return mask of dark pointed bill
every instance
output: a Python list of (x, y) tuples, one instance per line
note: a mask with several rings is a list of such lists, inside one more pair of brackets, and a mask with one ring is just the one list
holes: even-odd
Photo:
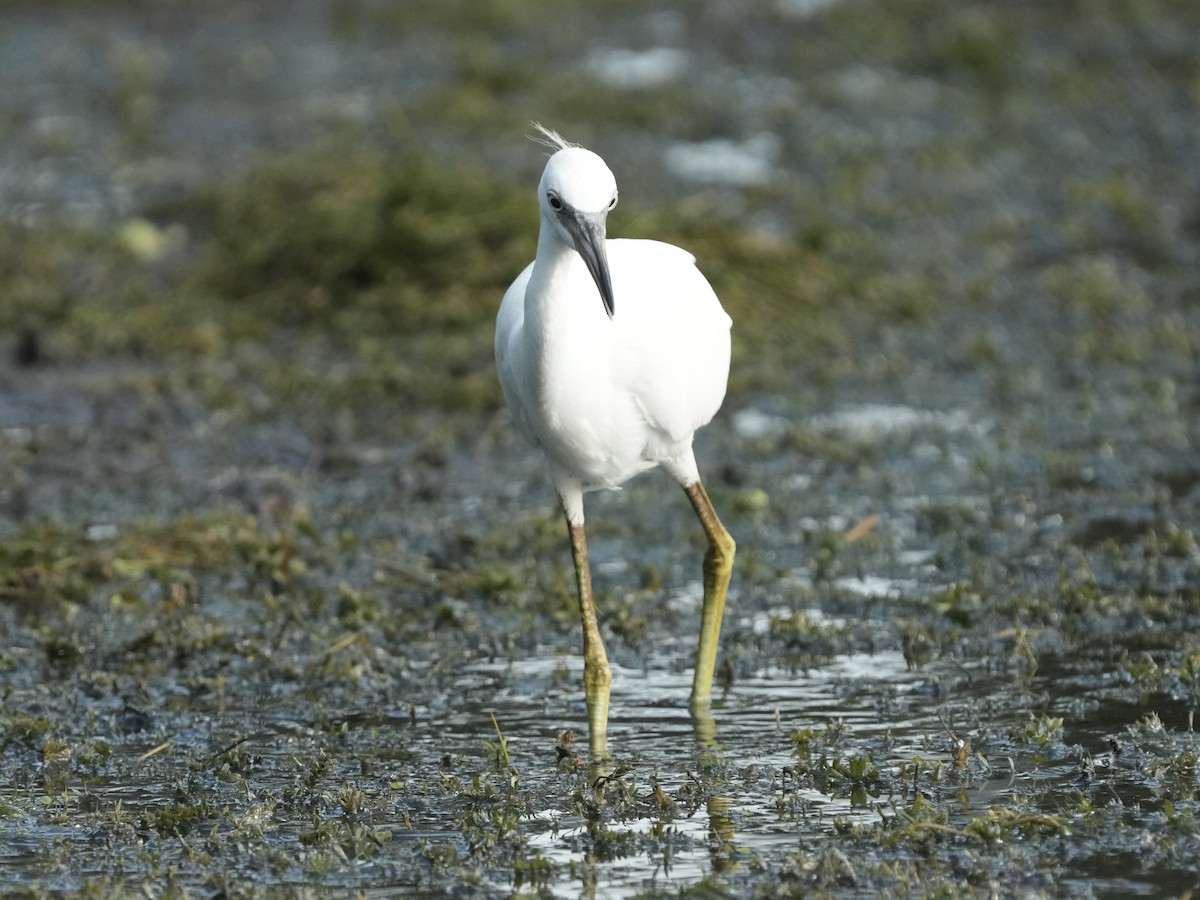
[(576, 212), (564, 218), (564, 222), (573, 239), (575, 247), (587, 266), (598, 288), (605, 310), (611, 319), (614, 313), (614, 297), (606, 250), (605, 213), (592, 214)]

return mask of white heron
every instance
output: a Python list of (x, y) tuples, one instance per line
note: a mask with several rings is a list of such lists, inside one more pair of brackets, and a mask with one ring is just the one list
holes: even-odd
[(702, 485), (692, 449), (693, 433), (712, 419), (724, 400), (730, 361), (730, 319), (690, 253), (675, 246), (652, 240), (606, 240), (606, 217), (619, 198), (615, 178), (601, 157), (536, 124), (542, 141), (553, 150), (539, 183), (540, 227), (536, 258), (507, 289), (498, 312), (495, 349), (499, 378), (516, 427), (525, 438), (544, 452), (567, 523), (577, 581), (583, 632), (585, 693), (589, 720), (589, 747), (593, 757), (607, 756), (607, 726), (611, 673), (596, 617), (585, 539), (583, 496), (588, 490), (615, 489), (637, 473), (660, 465), (683, 487), (709, 540), (703, 566), (704, 599), (691, 698), (693, 715), (708, 716), (719, 633), (736, 543), (720, 521)]

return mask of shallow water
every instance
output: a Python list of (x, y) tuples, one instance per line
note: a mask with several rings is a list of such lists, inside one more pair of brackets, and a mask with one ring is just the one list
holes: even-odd
[[(615, 666), (609, 763), (579, 768), (556, 762), (556, 735), (564, 728), (582, 729), (581, 658), (550, 644), (514, 659), (495, 658), (445, 666), (428, 701), (415, 692), (333, 714), (323, 703), (309, 707), (305, 688), (275, 690), (274, 709), (189, 701), (172, 713), (161, 707), (149, 719), (153, 732), (124, 734), (104, 726), (62, 731), (72, 744), (104, 733), (116, 752), (112, 760), (58, 775), (47, 762), (0, 780), (3, 797), (31, 798), (61, 777), (68, 805), (95, 811), (85, 825), (51, 826), (32, 808), (4, 816), (5, 848), (0, 875), (10, 888), (25, 884), (34, 870), (45, 887), (72, 887), (90, 876), (141, 869), (134, 843), (122, 851), (121, 828), (145, 835), (187, 881), (189, 853), (144, 831), (143, 817), (170, 798), (207, 796), (225, 810), (212, 837), (191, 830), (185, 843), (221, 847), (217, 832), (248, 848), (247, 865), (274, 846), (290, 856), (304, 851), (297, 840), (320, 820), (340, 822), (358, 817), (391, 835), (381, 850), (357, 866), (303, 879), (326, 887), (362, 885), (396, 893), (434, 891), (467, 877), (482, 894), (512, 889), (512, 871), (495, 864), (439, 871), (425, 861), (439, 848), (453, 848), (461, 864), (472, 856), (468, 810), (493, 810), (516, 798), (518, 846), (552, 866), (543, 886), (551, 895), (628, 897), (657, 886), (678, 886), (715, 874), (730, 884), (807, 858), (854, 827), (866, 829), (905, 812), (919, 793), (944, 806), (946, 829), (963, 829), (995, 807), (1028, 806), (1055, 815), (1087, 794), (1151, 828), (1156, 795), (1155, 756), (1142, 749), (1113, 753), (1109, 744), (1153, 709), (1163, 720), (1162, 742), (1193, 745), (1186, 701), (1113, 696), (1112, 680), (1083, 654), (1041, 657), (1031, 678), (992, 669), (993, 661), (941, 660), (913, 670), (897, 649), (846, 653), (799, 673), (771, 667), (743, 675), (714, 702), (712, 734), (688, 713), (685, 640), (646, 655), (640, 667)], [(1194, 876), (1148, 865), (1101, 870), (1110, 847), (1091, 837), (1054, 865), (1054, 889), (1154, 893)], [(1063, 716), (1070, 729), (1038, 749), (1013, 738), (1040, 708)], [(328, 755), (329, 768), (319, 778), (320, 790), (300, 805), (285, 800), (308, 761)], [(354, 815), (338, 807), (337, 792), (350, 784), (373, 798), (369, 811)], [(871, 771), (857, 781), (813, 764), (869, 758)], [(625, 793), (622, 803), (587, 805), (605, 776), (615, 777)], [(213, 773), (212, 758), (236, 741), (240, 777)], [(497, 765), (484, 746), (494, 740), (492, 714), (507, 741), (509, 760)], [(971, 760), (951, 768), (959, 736), (975, 741)], [(76, 863), (45, 868), (50, 859), (75, 848)], [(103, 825), (122, 806), (132, 825)], [(27, 710), (34, 688), (9, 697)], [(795, 735), (808, 729), (812, 748), (804, 753)], [(1094, 775), (1082, 775), (1084, 756), (1095, 756)], [(1018, 870), (1025, 883), (1036, 883), (1036, 868)], [(166, 738), (172, 746), (138, 764)], [(935, 766), (943, 778), (926, 781)], [(670, 799), (655, 801), (656, 786)]]

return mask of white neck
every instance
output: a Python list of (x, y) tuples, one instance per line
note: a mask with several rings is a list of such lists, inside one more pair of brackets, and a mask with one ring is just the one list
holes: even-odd
[(570, 318), (578, 305), (573, 295), (583, 275), (590, 284), (591, 279), (581, 258), (574, 247), (554, 224), (543, 217), (540, 226), (537, 253), (525, 297), (527, 323), (533, 322), (540, 323), (545, 331), (554, 330), (558, 324)]

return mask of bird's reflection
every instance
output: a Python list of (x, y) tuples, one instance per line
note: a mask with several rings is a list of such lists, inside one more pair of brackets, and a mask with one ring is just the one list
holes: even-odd
[[(713, 872), (719, 874), (735, 871), (739, 865), (737, 858), (736, 835), (727, 797), (723, 794), (714, 792), (707, 800), (709, 850)], [(702, 771), (716, 769), (725, 761), (717, 738), (716, 727), (710, 703), (692, 703), (691, 709), (695, 739), (698, 751), (698, 764)]]
[[(723, 788), (721, 772), (729, 766), (719, 738), (710, 702), (691, 704), (691, 718), (696, 750), (696, 774), (691, 777), (700, 790), (707, 816), (707, 843), (712, 874), (719, 875), (737, 871), (740, 866), (740, 856), (729, 798)], [(623, 781), (624, 777), (634, 771), (634, 765), (615, 761), (611, 754), (591, 755), (586, 765), (587, 780), (595, 801), (587, 807), (587, 829), (592, 849), (584, 857), (580, 877), (583, 897), (594, 897), (597, 884), (597, 864), (604, 862), (603, 848), (607, 842), (606, 816), (600, 809), (632, 800), (637, 807), (646, 799), (633, 785)], [(674, 810), (676, 804), (655, 785), (655, 796), (662, 808)], [(618, 760), (621, 752), (617, 746)]]

